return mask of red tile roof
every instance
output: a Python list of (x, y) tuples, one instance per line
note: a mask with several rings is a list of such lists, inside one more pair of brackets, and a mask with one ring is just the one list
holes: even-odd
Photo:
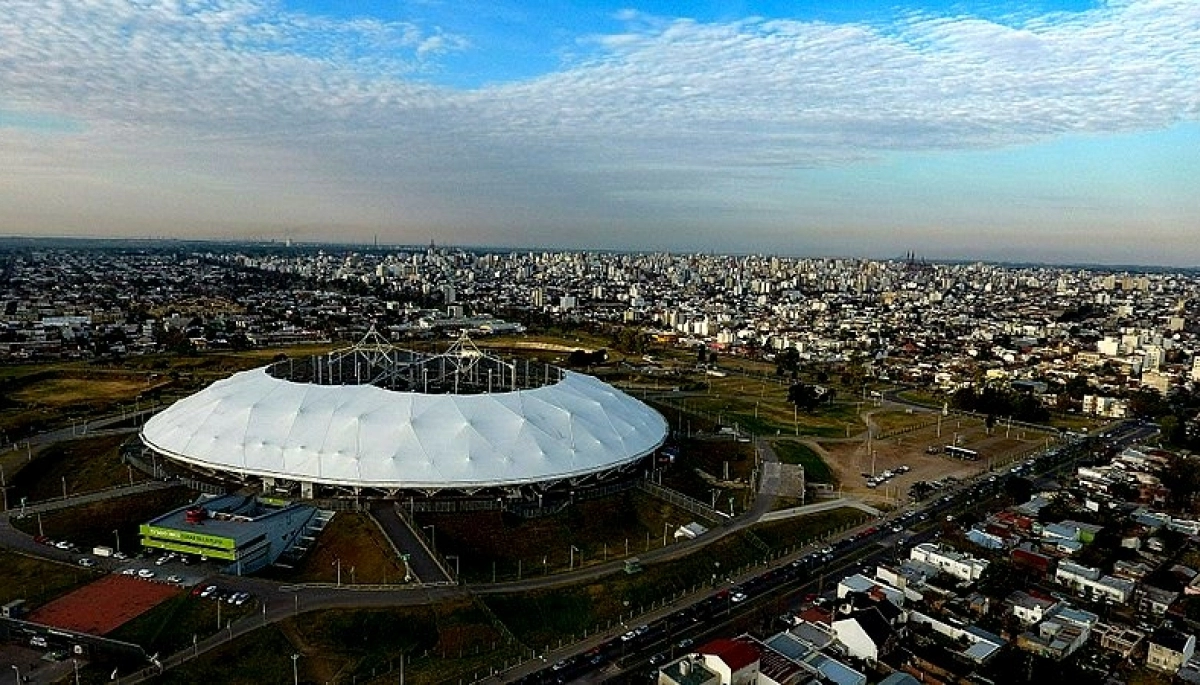
[(753, 645), (745, 641), (723, 638), (719, 638), (707, 643), (698, 649), (698, 653), (717, 657), (732, 671), (737, 671), (760, 660), (759, 650)]

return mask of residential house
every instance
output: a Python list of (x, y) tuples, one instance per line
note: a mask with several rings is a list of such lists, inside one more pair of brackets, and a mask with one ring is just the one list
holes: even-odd
[(1195, 651), (1195, 636), (1164, 626), (1155, 630), (1147, 640), (1148, 649), (1146, 664), (1153, 669), (1170, 673), (1175, 673), (1192, 657)]

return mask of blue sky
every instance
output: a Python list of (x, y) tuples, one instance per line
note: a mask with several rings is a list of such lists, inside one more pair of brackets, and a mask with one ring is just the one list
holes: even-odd
[(390, 242), (612, 249), (653, 249), (887, 257), (915, 251), (928, 257), (1200, 265), (1200, 120), (1200, 1), (1126, 0), (1048, 3), (944, 2), (521, 2), (455, 3), (438, 0), (7, 0), (0, 41), (0, 233), (15, 235), (165, 236)]

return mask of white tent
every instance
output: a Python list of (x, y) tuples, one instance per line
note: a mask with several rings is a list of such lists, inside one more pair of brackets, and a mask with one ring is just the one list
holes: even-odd
[(645, 404), (592, 377), (567, 371), (558, 383), (527, 390), (463, 395), (396, 392), (369, 385), (321, 385), (296, 383), (272, 377), (262, 368), (238, 373), (176, 403), (150, 419), (141, 432), (143, 443), (161, 454), (197, 466), (255, 476), (334, 485), (386, 488), (446, 489), (525, 484), (580, 476), (607, 470), (641, 459), (661, 446), (668, 430), (664, 418)]

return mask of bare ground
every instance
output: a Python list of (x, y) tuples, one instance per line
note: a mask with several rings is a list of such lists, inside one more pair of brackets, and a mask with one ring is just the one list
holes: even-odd
[[(805, 441), (808, 445), (818, 452), (834, 472), (843, 494), (856, 497), (873, 504), (895, 504), (907, 501), (909, 486), (919, 481), (932, 481), (950, 477), (962, 479), (1008, 462), (1026, 452), (1046, 444), (1046, 433), (995, 425), (989, 436), (982, 420), (951, 416), (944, 419), (939, 431), (936, 424), (886, 439), (867, 440), (865, 431), (860, 437), (847, 440)], [(979, 461), (964, 461), (941, 454), (926, 454), (927, 447), (953, 444), (957, 441), (959, 446), (979, 452)], [(865, 475), (893, 469), (905, 464), (912, 469), (873, 489), (867, 487)]]

